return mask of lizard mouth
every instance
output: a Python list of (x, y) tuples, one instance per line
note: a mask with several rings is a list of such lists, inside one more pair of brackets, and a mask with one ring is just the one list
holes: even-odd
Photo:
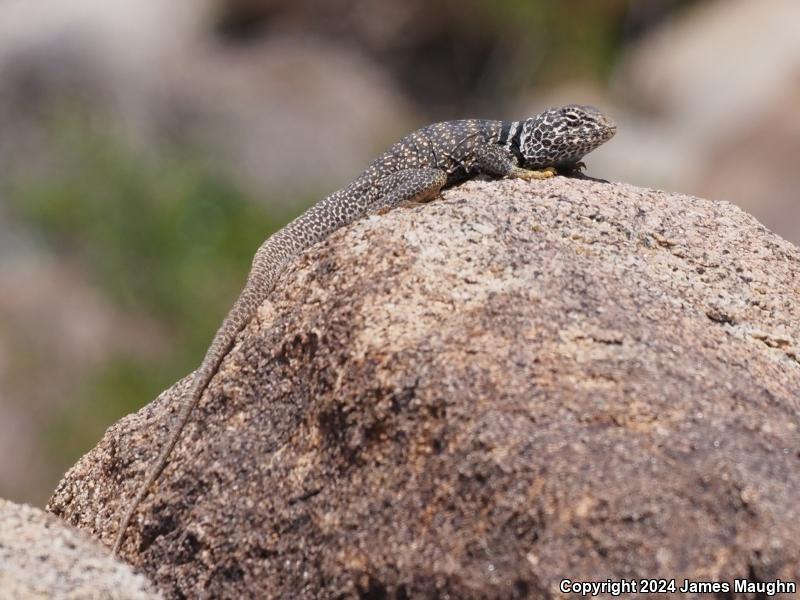
[(604, 142), (608, 140), (616, 134), (617, 127), (614, 121), (609, 118), (604, 116), (600, 124), (601, 126), (601, 136)]

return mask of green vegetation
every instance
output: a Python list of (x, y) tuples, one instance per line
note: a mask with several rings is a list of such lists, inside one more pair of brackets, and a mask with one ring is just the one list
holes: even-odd
[(602, 80), (608, 75), (622, 46), (622, 24), (629, 4), (628, 0), (574, 0), (570, 2), (561, 2), (557, 0), (498, 0), (489, 4), (478, 0), (478, 5), (486, 11), (502, 34), (498, 35), (498, 39), (513, 39), (516, 46), (526, 47), (531, 59), (522, 63), (532, 68), (530, 84), (543, 85), (564, 79), (571, 80), (577, 79)]
[(254, 251), (263, 240), (292, 216), (285, 209), (278, 214), (266, 211), (265, 204), (248, 197), (234, 183), (187, 153), (144, 157), (113, 137), (88, 128), (76, 119), (59, 119), (52, 128), (51, 153), (45, 166), (16, 177), (9, 189), (9, 200), (16, 215), (41, 232), (48, 243), (87, 266), (98, 287), (104, 290), (125, 312), (155, 318), (165, 329), (169, 348), (143, 356), (109, 356), (105, 364), (69, 404), (69, 410), (54, 418), (48, 439), (56, 456), (65, 456), (70, 460), (91, 446), (110, 422), (152, 400), (158, 393), (198, 365), (211, 337), (243, 284)]

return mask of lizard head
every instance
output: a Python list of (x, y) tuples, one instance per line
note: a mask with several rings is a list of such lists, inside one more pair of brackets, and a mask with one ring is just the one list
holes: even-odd
[(582, 157), (610, 139), (616, 133), (616, 125), (608, 117), (592, 106), (569, 105), (558, 108), (549, 109), (534, 117), (527, 119), (523, 123), (520, 139), (520, 150), (527, 168), (560, 167), (564, 168), (573, 166), (579, 162)]

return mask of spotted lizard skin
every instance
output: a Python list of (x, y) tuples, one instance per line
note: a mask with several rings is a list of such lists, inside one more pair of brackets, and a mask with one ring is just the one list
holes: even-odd
[(178, 418), (153, 466), (121, 520), (113, 550), (117, 554), (134, 513), (163, 470), (193, 409), (241, 331), (273, 288), (277, 278), (293, 258), (334, 231), (368, 214), (386, 211), (404, 203), (430, 201), (443, 189), (480, 175), (496, 178), (544, 179), (557, 172), (578, 169), (582, 157), (611, 138), (616, 130), (615, 124), (598, 110), (589, 106), (569, 105), (548, 110), (524, 121), (462, 120), (433, 124), (412, 133), (393, 145), (370, 164), (366, 170), (347, 186), (323, 199), (265, 241), (256, 252), (245, 286), (214, 337), (199, 368), (178, 387), (180, 410)]

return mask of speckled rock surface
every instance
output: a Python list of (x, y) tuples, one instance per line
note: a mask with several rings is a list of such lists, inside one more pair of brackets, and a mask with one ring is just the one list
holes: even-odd
[[(140, 567), (171, 597), (368, 598), (557, 598), (559, 581), (654, 577), (707, 579), (800, 580), (800, 252), (732, 205), (622, 185), (557, 177), (546, 182), (470, 182), (432, 203), (363, 220), (337, 233), (295, 261), (222, 366), (156, 487), (143, 504), (123, 548), (123, 557)], [(111, 544), (121, 514), (155, 457), (178, 408), (165, 396), (110, 428), (103, 440), (66, 474), (48, 509)]]
[(82, 532), (72, 529), (56, 518), (38, 509), (0, 499), (0, 600), (155, 600), (161, 597), (143, 576), (134, 574), (130, 567), (112, 559), (110, 553)]

